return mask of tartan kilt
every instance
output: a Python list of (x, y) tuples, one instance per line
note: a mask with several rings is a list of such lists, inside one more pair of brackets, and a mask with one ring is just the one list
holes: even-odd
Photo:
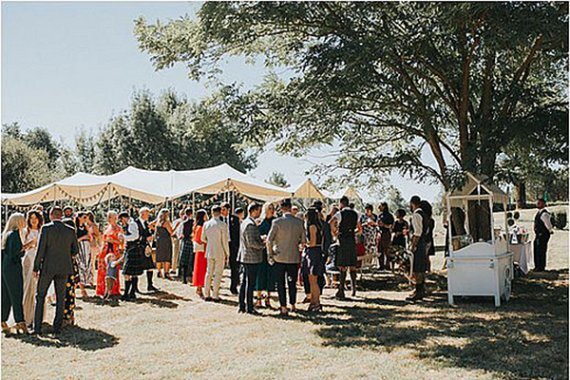
[(127, 248), (125, 255), (125, 259), (123, 267), (123, 274), (131, 276), (138, 276), (142, 274), (145, 268), (144, 265), (144, 252), (142, 247), (138, 246)]
[(180, 250), (180, 254), (179, 265), (182, 266), (189, 266), (191, 262), (191, 258), (194, 252), (193, 249), (193, 242), (189, 240), (183, 240), (181, 241)]
[(340, 244), (337, 252), (336, 261), (336, 265), (339, 267), (347, 267), (356, 266), (358, 261), (357, 258), (357, 254), (355, 237), (350, 235), (347, 237), (340, 237), (339, 241)]
[(144, 253), (144, 249), (142, 252), (142, 259), (143, 265), (142, 265), (144, 270), (148, 270), (155, 269), (155, 265), (153, 259), (152, 260), (152, 255), (147, 257)]

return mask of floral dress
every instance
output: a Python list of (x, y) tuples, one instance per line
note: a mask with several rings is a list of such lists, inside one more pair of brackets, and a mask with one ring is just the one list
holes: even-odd
[(377, 253), (376, 238), (377, 240), (377, 227), (368, 225), (368, 219), (370, 219), (374, 222), (378, 221), (377, 220), (377, 216), (374, 214), (367, 216), (366, 214), (362, 214), (361, 219), (362, 230), (363, 242), (365, 250), (365, 255), (376, 255)]

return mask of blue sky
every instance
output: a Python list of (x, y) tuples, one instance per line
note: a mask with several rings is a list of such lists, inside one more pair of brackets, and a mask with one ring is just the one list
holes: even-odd
[[(147, 89), (156, 94), (170, 87), (191, 99), (199, 99), (213, 90), (207, 84), (190, 81), (182, 64), (159, 72), (154, 71), (148, 55), (139, 50), (133, 33), (134, 19), (142, 15), (149, 21), (175, 19), (185, 14), (194, 14), (201, 4), (180, 2), (76, 2), (49, 3), (45, 2), (2, 2), (2, 123), (18, 122), (25, 128), (40, 126), (48, 128), (53, 134), (68, 143), (72, 142), (77, 129), (82, 128), (95, 131), (105, 124), (113, 114), (128, 107), (134, 89)], [(310, 168), (320, 154), (327, 153), (321, 151), (310, 157), (299, 159), (280, 156), (273, 152), (264, 153), (259, 159), (259, 166), (251, 174), (264, 180), (273, 171), (282, 171), (290, 183), (297, 184), (303, 180), (305, 171)], [(262, 66), (249, 66), (239, 59), (232, 59), (224, 64), (223, 81), (243, 83), (246, 88), (259, 83), (263, 74)], [(393, 175), (389, 180), (400, 189), (406, 198), (416, 193), (431, 200), (440, 192), (437, 186), (420, 185)], [(373, 198), (382, 199), (382, 195), (374, 194)]]

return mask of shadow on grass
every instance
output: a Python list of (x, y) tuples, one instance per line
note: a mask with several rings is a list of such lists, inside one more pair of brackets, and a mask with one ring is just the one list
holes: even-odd
[(140, 304), (149, 304), (153, 306), (165, 308), (177, 308), (179, 305), (172, 300), (189, 302), (192, 299), (188, 298), (164, 291), (158, 291), (151, 293), (144, 293), (142, 297), (138, 296), (135, 300), (125, 301), (120, 301), (120, 297), (116, 296), (107, 300), (104, 300), (99, 297), (95, 297), (81, 298), (80, 300), (87, 303), (91, 303), (96, 305), (103, 306), (116, 307), (120, 306), (126, 302)]
[[(461, 298), (457, 307), (449, 307), (445, 290), (437, 289), (424, 302), (413, 304), (402, 301), (378, 298), (352, 301), (357, 305), (335, 305), (341, 312), (326, 311), (321, 315), (316, 316), (301, 314), (300, 318), (322, 326), (317, 333), (323, 340), (325, 346), (391, 350), (401, 347), (415, 350), (418, 357), (437, 361), (445, 365), (484, 370), (496, 373), (506, 378), (567, 378), (568, 370), (568, 270), (536, 273), (513, 282), (513, 296), (510, 301), (496, 310), (491, 298)], [(444, 276), (430, 275), (432, 287), (440, 288), (445, 282)], [(400, 285), (397, 280), (379, 285), (383, 289), (397, 289)], [(370, 287), (365, 280), (362, 286)]]
[(57, 348), (66, 347), (75, 347), (84, 351), (95, 351), (112, 347), (118, 344), (119, 340), (117, 337), (102, 331), (94, 329), (88, 329), (77, 326), (70, 326), (63, 329), (61, 333), (57, 335), (44, 335), (40, 336), (34, 335), (11, 335), (6, 338), (13, 338), (32, 345), (43, 347), (53, 347)]
[[(436, 274), (429, 275), (429, 282), (432, 292), (424, 301), (414, 304), (401, 300), (381, 298), (356, 298), (341, 302), (323, 299), (324, 312), (317, 314), (300, 310), (291, 318), (309, 322), (319, 326), (317, 333), (323, 340), (323, 345), (333, 347), (352, 347), (374, 350), (390, 351), (400, 348), (412, 349), (418, 358), (436, 362), (441, 365), (488, 371), (507, 379), (532, 378), (567, 379), (568, 369), (568, 269), (541, 273), (518, 279), (513, 284), (513, 295), (509, 302), (496, 309), (491, 297), (458, 298), (456, 307), (447, 304), (446, 281), (444, 276)], [(358, 288), (395, 291), (410, 289), (404, 280), (383, 275), (375, 278), (363, 280)], [(265, 314), (266, 317), (281, 318), (277, 315)]]

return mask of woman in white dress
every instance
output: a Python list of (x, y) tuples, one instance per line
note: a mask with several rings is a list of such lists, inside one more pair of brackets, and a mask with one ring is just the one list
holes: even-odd
[(29, 326), (33, 323), (35, 308), (35, 300), (37, 285), (37, 280), (33, 274), (33, 267), (36, 254), (40, 231), (43, 221), (43, 217), (41, 212), (37, 210), (32, 210), (27, 213), (27, 226), (24, 232), (24, 244), (27, 248), (22, 259), (23, 279), (23, 310), (25, 323)]

